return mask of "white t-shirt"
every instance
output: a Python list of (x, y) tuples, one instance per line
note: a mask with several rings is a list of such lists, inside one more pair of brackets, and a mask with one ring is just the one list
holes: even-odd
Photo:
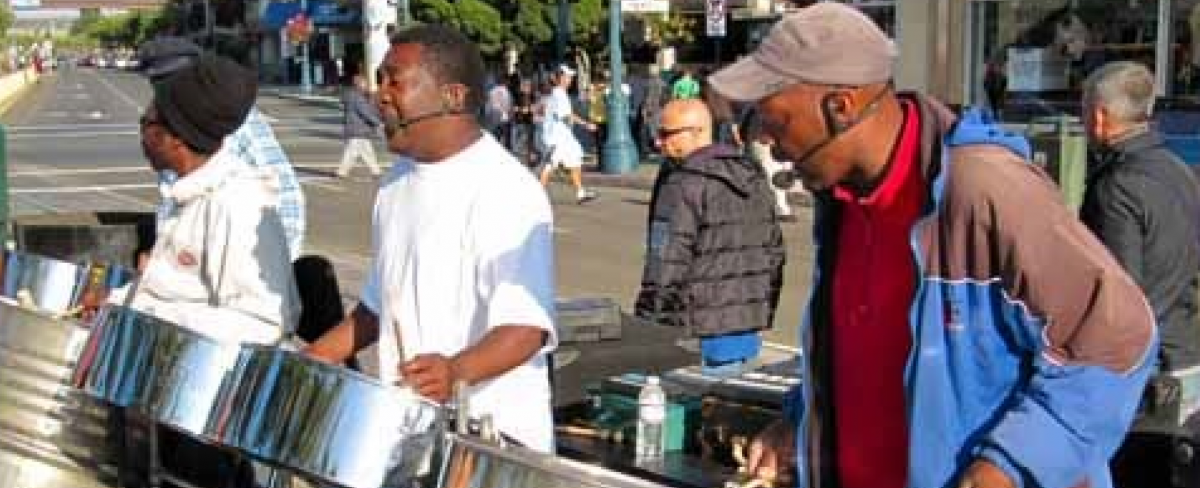
[[(219, 340), (267, 344), (275, 342), (295, 327), (300, 313), (299, 297), (293, 275), (287, 238), (276, 209), (278, 199), (276, 178), (272, 171), (252, 168), (237, 158), (226, 144), (203, 165), (165, 188), (165, 197), (172, 199), (170, 210), (163, 221), (155, 244), (130, 304), (135, 309)], [(126, 290), (113, 296), (110, 300), (121, 300)]]
[(374, 260), (361, 296), (363, 305), (376, 312), (380, 320), (379, 356), (382, 382), (396, 383), (401, 362), (427, 352), (450, 357), (476, 343), (495, 326), (528, 324), (548, 331), (547, 345), (525, 363), (502, 375), (471, 387), (469, 405), (472, 416), (491, 414), (497, 428), (531, 448), (549, 452), (554, 448), (547, 355), (556, 346), (557, 337), (551, 316), (554, 296), (552, 212), (544, 190), (529, 172), (490, 135), (486, 135), (455, 156), (434, 164), (420, 163), (401, 157), (385, 177), (375, 202), (373, 232)]
[(544, 99), (542, 136), (544, 145), (550, 152), (550, 162), (555, 163), (560, 163), (568, 165), (575, 165), (582, 161), (583, 155), (582, 147), (574, 135), (570, 121), (573, 113), (572, 103), (565, 89), (561, 87), (556, 87)]

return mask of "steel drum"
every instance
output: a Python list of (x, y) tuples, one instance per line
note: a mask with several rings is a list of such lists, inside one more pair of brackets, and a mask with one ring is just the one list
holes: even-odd
[(550, 488), (666, 488), (666, 485), (630, 476), (601, 467), (514, 446), (503, 447), (473, 436), (449, 432), (445, 437), (446, 445), (440, 471), (437, 478), (437, 488), (522, 488), (527, 487)]
[(261, 346), (248, 346), (240, 362), (241, 381), (232, 401), (231, 415), (222, 425), (222, 437), (225, 443), (239, 448), (260, 462), (294, 471), (314, 481), (352, 488), (375, 488), (397, 485), (430, 473), (431, 456), (444, 429), (444, 415), (441, 407), (405, 390), (382, 385), (374, 379), (341, 367), (316, 361), (295, 352)]
[(87, 291), (122, 284), (132, 275), (117, 268), (85, 267), (42, 257), (6, 251), (0, 261), (0, 487), (103, 486), (118, 482), (125, 440), (119, 412), (72, 389), (70, 379), (73, 365), (88, 335), (88, 329), (79, 321), (67, 318), (75, 313)]
[(114, 306), (108, 308), (94, 326), (75, 371), (74, 386), (93, 396), (120, 406), (133, 408), (149, 418), (206, 442), (213, 443), (219, 441), (216, 431), (218, 421), (231, 406), (227, 400), (237, 383), (236, 365), (244, 347), (240, 343), (220, 341), (126, 307)]

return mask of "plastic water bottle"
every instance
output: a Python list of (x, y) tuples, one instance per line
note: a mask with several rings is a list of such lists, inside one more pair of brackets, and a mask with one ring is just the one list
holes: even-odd
[(657, 376), (648, 376), (638, 398), (638, 416), (635, 449), (635, 461), (639, 463), (652, 462), (661, 460), (665, 451), (664, 426), (666, 414), (666, 396)]

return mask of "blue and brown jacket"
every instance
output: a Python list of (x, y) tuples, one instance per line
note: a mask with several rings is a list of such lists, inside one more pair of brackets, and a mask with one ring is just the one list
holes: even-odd
[[(1063, 203), (1055, 184), (1037, 167), (1028, 163), (1028, 145), (1023, 138), (1010, 136), (973, 113), (957, 121), (938, 103), (916, 95), (901, 95), (917, 102), (921, 115), (921, 165), (927, 189), (923, 210), (910, 232), (918, 283), (908, 317), (913, 342), (904, 373), (909, 437), (908, 488), (953, 488), (972, 461), (982, 458), (995, 463), (1022, 487), (1111, 487), (1107, 463), (1126, 433), (1153, 363), (1157, 340), (1152, 314), (1139, 288)], [(787, 411), (797, 425), (799, 485), (814, 488), (837, 487), (831, 371), (831, 323), (832, 266), (836, 258), (840, 204), (827, 193), (817, 195), (815, 234), (817, 244), (814, 292), (801, 331), (806, 382), (791, 395)]]

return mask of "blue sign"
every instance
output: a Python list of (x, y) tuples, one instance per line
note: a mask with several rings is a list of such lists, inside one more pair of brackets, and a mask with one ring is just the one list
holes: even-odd
[[(316, 26), (331, 26), (356, 25), (362, 23), (359, 9), (351, 5), (344, 5), (334, 0), (307, 0), (307, 15)], [(301, 12), (299, 1), (273, 1), (267, 7), (260, 21), (261, 26), (271, 29), (279, 29), (286, 25), (287, 21)]]

